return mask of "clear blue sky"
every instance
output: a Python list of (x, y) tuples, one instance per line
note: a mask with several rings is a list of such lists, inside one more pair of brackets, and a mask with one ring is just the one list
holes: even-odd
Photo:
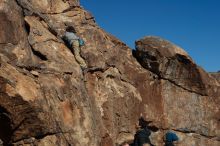
[(85, 9), (90, 11), (95, 17), (97, 23), (108, 32), (114, 35), (132, 48), (134, 48), (134, 41), (148, 35), (153, 35), (162, 37), (178, 45), (186, 50), (198, 65), (202, 66), (206, 71), (213, 72), (220, 70), (220, 0), (81, 0), (81, 4)]

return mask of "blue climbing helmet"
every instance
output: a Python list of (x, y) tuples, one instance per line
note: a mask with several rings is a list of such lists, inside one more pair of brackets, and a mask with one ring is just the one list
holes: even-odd
[(177, 135), (173, 132), (169, 131), (170, 132), (167, 132), (165, 136), (165, 140), (168, 142), (178, 141), (179, 139)]

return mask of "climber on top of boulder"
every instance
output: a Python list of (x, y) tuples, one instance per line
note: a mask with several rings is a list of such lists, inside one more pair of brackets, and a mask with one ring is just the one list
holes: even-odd
[(82, 69), (86, 69), (87, 67), (87, 65), (84, 59), (81, 57), (80, 52), (81, 48), (84, 44), (84, 42), (81, 38), (76, 35), (76, 30), (71, 26), (70, 26), (66, 28), (65, 34), (63, 34), (62, 38), (63, 38), (66, 43), (67, 43), (68, 47), (70, 47), (74, 53), (76, 61), (79, 63)]

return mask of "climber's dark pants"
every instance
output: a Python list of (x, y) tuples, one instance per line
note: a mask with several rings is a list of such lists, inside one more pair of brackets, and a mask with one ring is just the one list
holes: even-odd
[(152, 146), (152, 145), (149, 138), (145, 137), (139, 137), (138, 140), (138, 146), (143, 146), (143, 144), (149, 144), (151, 146)]

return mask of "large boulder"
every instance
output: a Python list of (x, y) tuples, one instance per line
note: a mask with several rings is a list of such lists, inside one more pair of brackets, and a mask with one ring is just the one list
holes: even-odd
[(182, 87), (190, 92), (194, 92), (198, 94), (205, 95), (213, 95), (214, 91), (209, 87), (214, 86), (218, 84), (215, 79), (214, 79), (200, 67), (196, 65), (189, 55), (180, 47), (164, 39), (157, 37), (152, 36), (148, 36), (136, 41), (136, 49), (137, 50), (133, 51), (134, 55), (143, 67), (158, 75), (158, 77), (172, 82), (178, 86)]
[(149, 36), (142, 39), (136, 41), (136, 50), (132, 51), (134, 55), (138, 61), (143, 67), (157, 75), (157, 78), (161, 80), (161, 84), (162, 88), (161, 93), (162, 97), (163, 98), (159, 99), (163, 101), (163, 113), (165, 116), (165, 122), (163, 126), (173, 127), (173, 129), (184, 132), (188, 132), (192, 131), (198, 134), (205, 135), (214, 136), (219, 135), (219, 129), (218, 131), (219, 124), (217, 114), (219, 114), (219, 108), (216, 108), (219, 103), (219, 85), (218, 81), (207, 73), (201, 68), (197, 66), (185, 51), (179, 47), (168, 41), (158, 37)]

